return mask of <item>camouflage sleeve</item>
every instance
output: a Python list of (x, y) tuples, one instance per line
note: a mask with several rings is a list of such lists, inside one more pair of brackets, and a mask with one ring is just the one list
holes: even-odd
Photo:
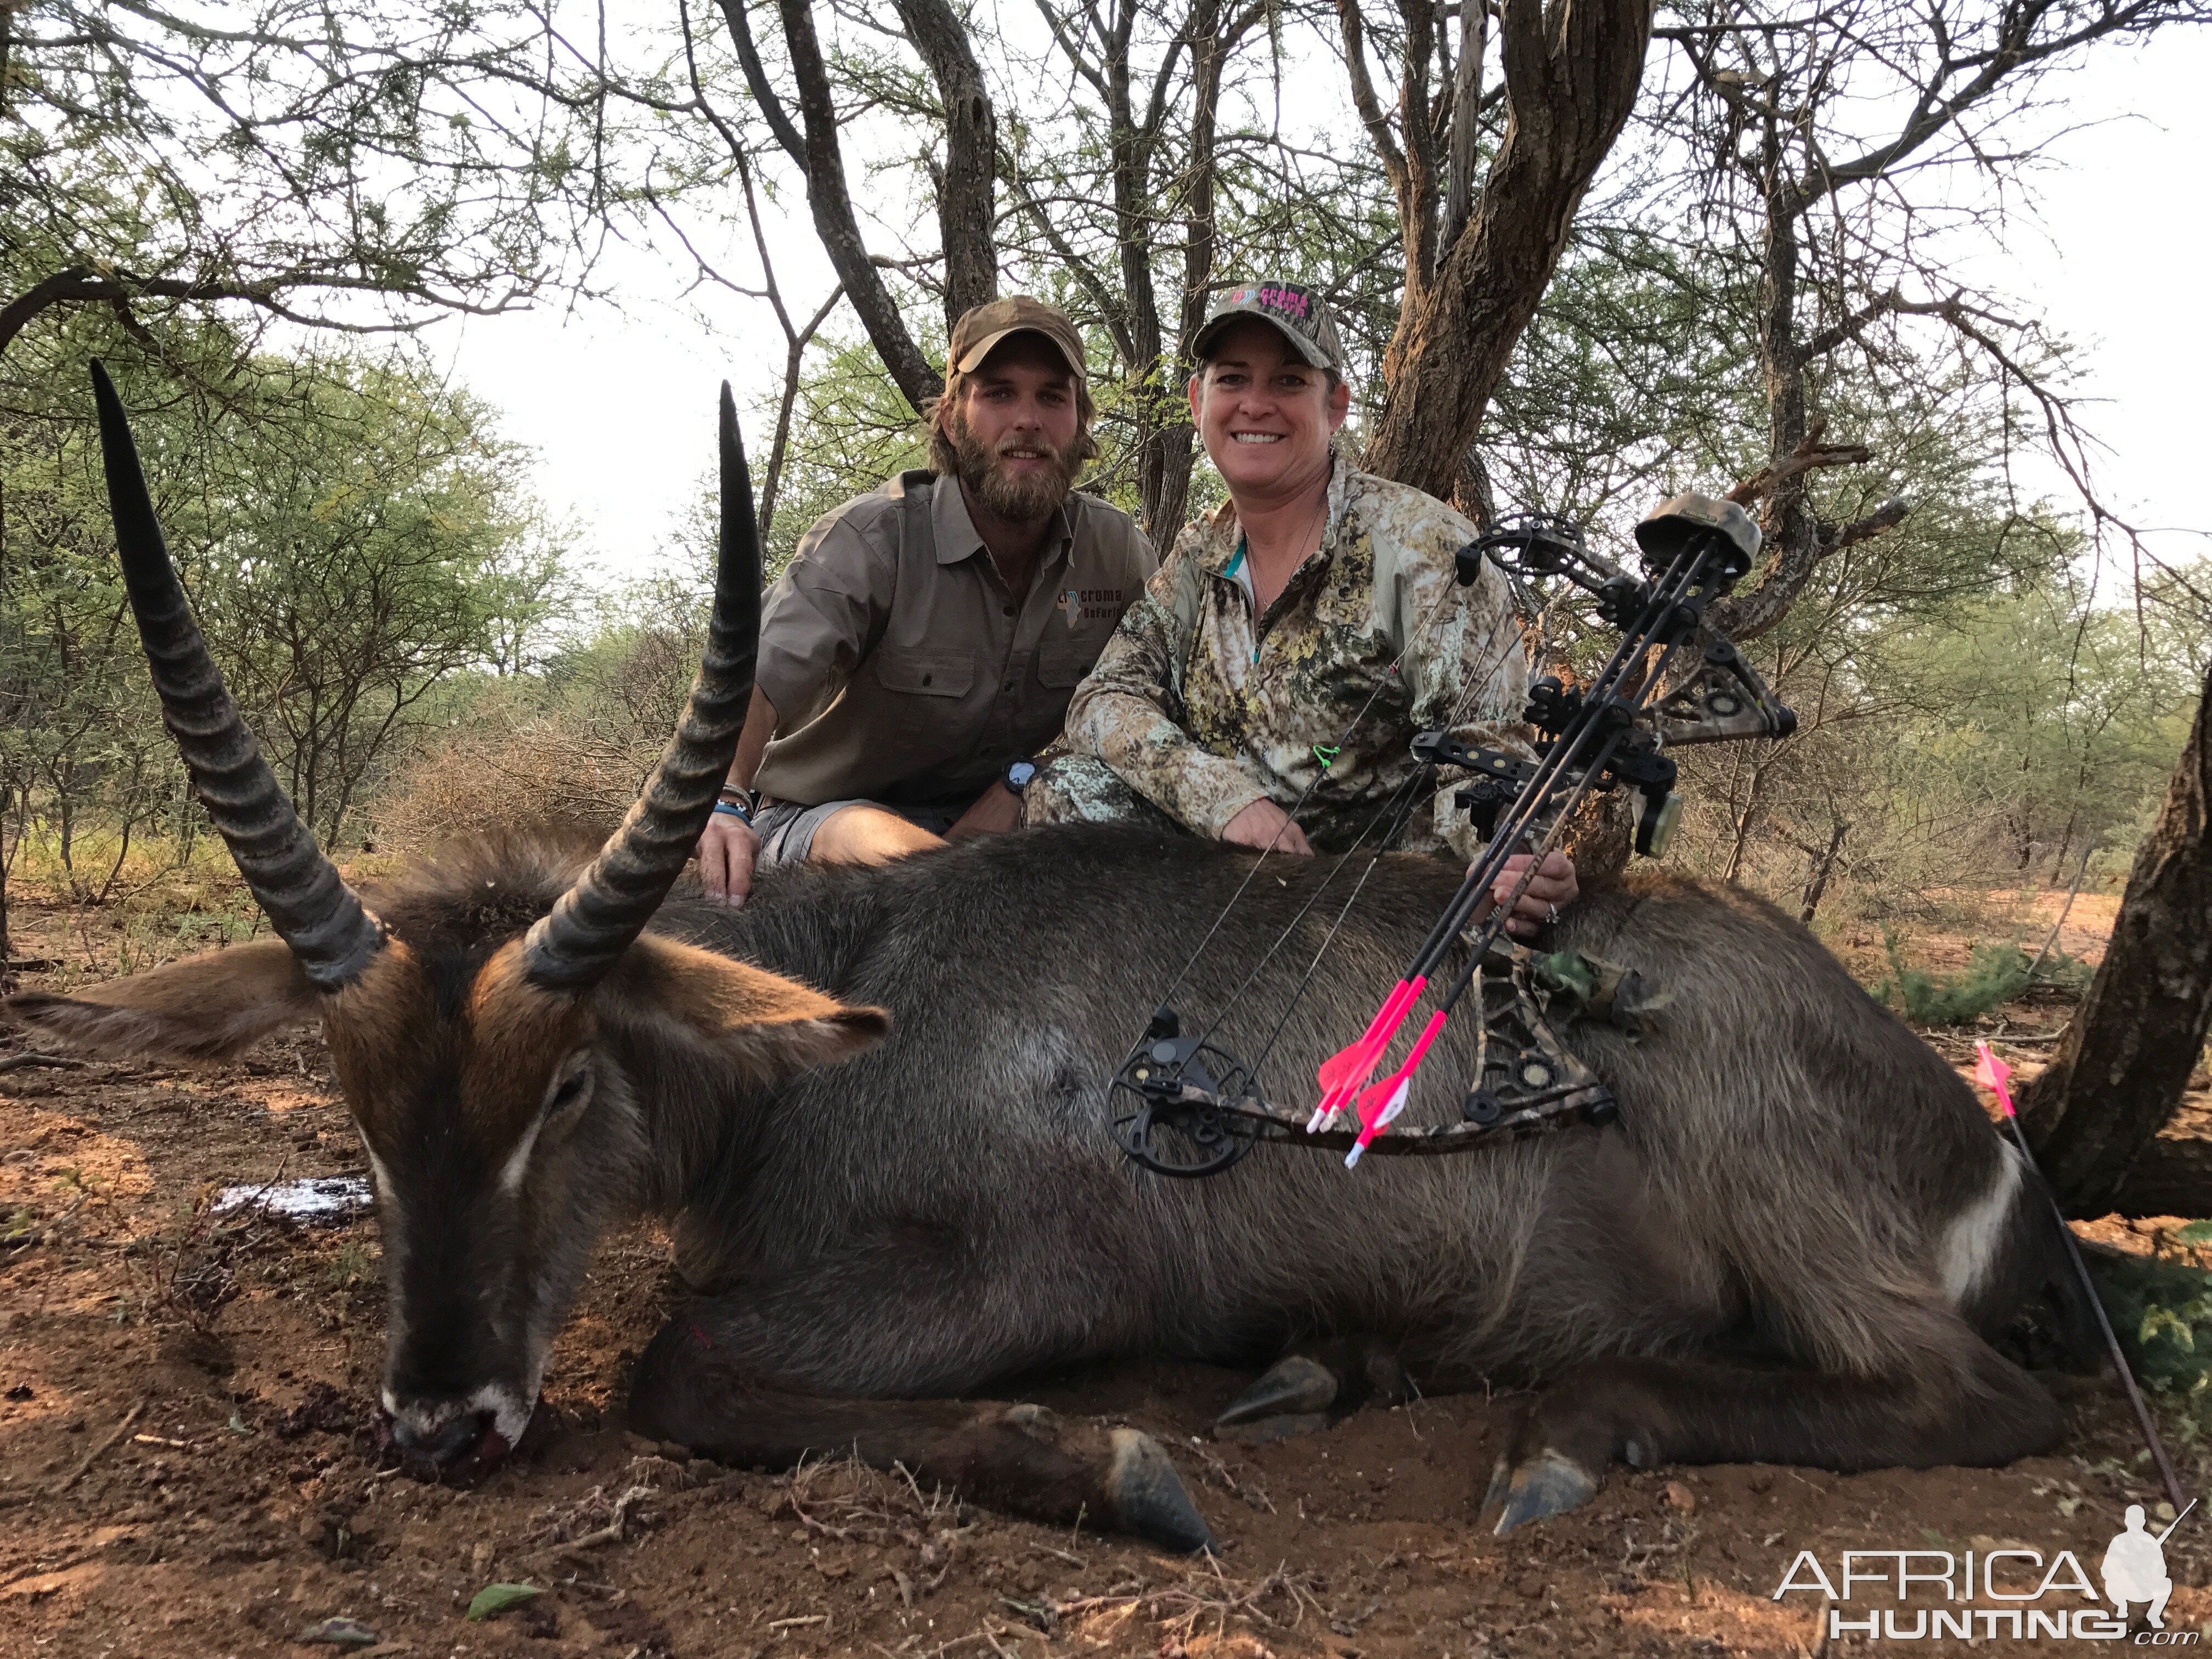
[(1139, 794), (1194, 833), (1215, 840), (1236, 813), (1268, 793), (1262, 780), (1234, 760), (1214, 754), (1195, 743), (1184, 726), (1178, 670), (1188, 658), (1199, 616), (1202, 577), (1194, 550), (1180, 544), (1122, 617), (1094, 667), (1073, 693), (1066, 722), (1066, 733), (1074, 752), (1096, 756)]
[[(1476, 584), (1462, 587), (1454, 578), (1454, 555), (1473, 534), (1473, 526), (1458, 515), (1441, 507), (1435, 520), (1408, 538), (1407, 577), (1401, 587), (1401, 625), (1410, 641), (1404, 664), (1416, 731), (1446, 726), (1464, 744), (1535, 758), (1528, 728), (1520, 717), (1526, 702), (1528, 672), (1521, 632), (1503, 576), (1486, 563)], [(1472, 860), (1483, 845), (1468, 816), (1452, 799), (1468, 775), (1462, 769), (1440, 768), (1433, 807), (1436, 834), (1460, 857)]]

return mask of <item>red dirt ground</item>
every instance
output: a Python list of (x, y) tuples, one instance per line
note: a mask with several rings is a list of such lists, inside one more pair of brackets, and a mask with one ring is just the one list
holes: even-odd
[[(2074, 1389), (2072, 1431), (2057, 1453), (2000, 1470), (1889, 1471), (1851, 1477), (1769, 1466), (1618, 1472), (1585, 1510), (1499, 1540), (1475, 1526), (1475, 1510), (1516, 1398), (1451, 1397), (1359, 1413), (1318, 1435), (1256, 1449), (1204, 1439), (1206, 1423), (1249, 1378), (1198, 1366), (1140, 1365), (1054, 1380), (1029, 1395), (1066, 1413), (1139, 1426), (1167, 1443), (1226, 1547), (1218, 1559), (1169, 1559), (1132, 1542), (1013, 1522), (843, 1464), (765, 1475), (662, 1455), (623, 1430), (622, 1380), (671, 1296), (661, 1242), (637, 1231), (606, 1241), (546, 1380), (557, 1431), (472, 1492), (447, 1492), (380, 1473), (355, 1434), (372, 1395), (384, 1337), (374, 1220), (318, 1231), (208, 1215), (215, 1187), (358, 1168), (356, 1143), (313, 1039), (266, 1042), (246, 1065), (199, 1070), (113, 1064), (0, 1073), (0, 1219), (17, 1243), (0, 1255), (0, 1646), (6, 1656), (422, 1655), (1035, 1659), (1107, 1652), (1183, 1659), (1468, 1659), (1546, 1654), (1812, 1656), (1856, 1650), (1860, 1638), (1828, 1641), (1819, 1595), (1771, 1595), (1802, 1549), (1837, 1575), (1843, 1550), (2071, 1549), (2093, 1574), (2128, 1502), (2157, 1503), (2124, 1402), (2101, 1384)], [(2212, 1530), (2191, 1516), (2166, 1545), (2174, 1630), (2212, 1625)], [(464, 1617), (471, 1596), (494, 1581), (535, 1584), (538, 1597), (483, 1623)], [(374, 1646), (303, 1643), (302, 1634), (340, 1615), (360, 1621)], [(2007, 1030), (2053, 1029), (2063, 1008), (2012, 1008)], [(1862, 1585), (1845, 1616), (1899, 1603)], [(2185, 1485), (2203, 1487), (2206, 1460), (2182, 1447)], [(2116, 1222), (2092, 1231), (2142, 1247), (2142, 1231)], [(1939, 1639), (1910, 1650), (1965, 1653), (1967, 1644)], [(2057, 1590), (2036, 1606), (2089, 1605)]]

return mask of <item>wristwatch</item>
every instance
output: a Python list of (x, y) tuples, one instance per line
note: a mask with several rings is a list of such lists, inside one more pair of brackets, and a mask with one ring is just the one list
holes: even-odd
[(1002, 781), (1008, 790), (1018, 798), (1039, 770), (1033, 760), (1024, 758), (1014, 762), (1007, 768)]

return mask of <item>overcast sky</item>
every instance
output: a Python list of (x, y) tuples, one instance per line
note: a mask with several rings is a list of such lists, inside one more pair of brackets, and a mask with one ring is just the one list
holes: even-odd
[[(2014, 216), (2004, 246), (1976, 257), (1965, 273), (2076, 343), (2088, 373), (2087, 422), (2103, 441), (2097, 481), (2108, 505), (2165, 532), (2154, 539), (2162, 558), (2187, 559), (2202, 551), (2212, 514), (2203, 501), (2204, 401), (2212, 381), (2212, 343), (2203, 317), (2211, 241), (2202, 179), (2212, 135), (2212, 30), (2170, 30), (2148, 51), (2100, 50), (2061, 84), (2074, 128), (2057, 137), (2033, 182), (2033, 212)], [(711, 459), (711, 406), (720, 379), (732, 379), (744, 404), (771, 396), (781, 373), (782, 337), (764, 307), (721, 291), (681, 299), (679, 276), (659, 249), (619, 252), (602, 271), (622, 290), (623, 302), (436, 324), (427, 341), (459, 380), (505, 412), (505, 431), (538, 452), (543, 498), (578, 521), (586, 547), (608, 570), (642, 569), (667, 542), (677, 514)], [(831, 277), (804, 217), (790, 221), (774, 246), (788, 304), (803, 317), (829, 289)], [(894, 224), (911, 219), (913, 203), (866, 200), (867, 183), (848, 159), (864, 212)], [(746, 422), (757, 452), (766, 441)]]

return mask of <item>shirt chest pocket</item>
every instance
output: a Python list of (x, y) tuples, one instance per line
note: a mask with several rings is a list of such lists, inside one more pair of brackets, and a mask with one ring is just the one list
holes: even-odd
[(938, 650), (879, 650), (873, 664), (877, 698), (890, 725), (911, 734), (957, 720), (961, 703), (975, 684), (976, 665), (972, 653)]
[(972, 654), (958, 652), (898, 649), (886, 649), (878, 652), (873, 666), (881, 687), (897, 696), (957, 699), (965, 696), (974, 684), (975, 665)]

